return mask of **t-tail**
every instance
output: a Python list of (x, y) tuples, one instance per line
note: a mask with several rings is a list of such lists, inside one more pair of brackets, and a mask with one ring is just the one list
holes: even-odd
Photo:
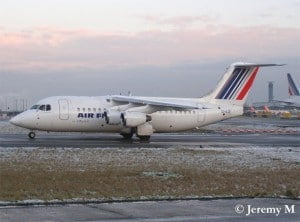
[(287, 73), (288, 85), (289, 83), (288, 91), (290, 96), (300, 96), (300, 89), (296, 81), (293, 80), (295, 79), (293, 79), (291, 74), (289, 73)]
[(284, 64), (265, 64), (245, 63), (239, 62), (231, 64), (219, 82), (215, 90), (207, 96), (204, 99), (217, 104), (226, 104), (242, 106), (245, 102), (248, 95), (258, 73), (260, 67), (275, 66), (281, 66)]

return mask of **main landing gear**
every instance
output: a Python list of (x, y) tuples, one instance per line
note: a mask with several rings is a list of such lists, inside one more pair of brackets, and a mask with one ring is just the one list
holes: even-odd
[(36, 135), (35, 132), (32, 131), (28, 133), (28, 136), (30, 139), (34, 139)]
[(149, 141), (150, 140), (150, 136), (136, 136), (142, 141)]
[[(133, 137), (134, 133), (133, 131), (130, 133), (120, 133), (121, 137), (122, 135), (124, 139), (129, 140)], [(142, 141), (149, 141), (150, 137), (151, 136), (145, 135), (135, 135)]]
[(133, 133), (122, 133), (119, 135), (122, 135), (124, 139), (128, 140), (132, 138), (133, 137)]
[[(133, 137), (133, 133), (127, 133), (129, 134), (125, 133), (121, 133), (120, 135), (122, 135), (124, 139), (128, 140), (132, 138)], [(139, 136), (137, 135), (138, 138), (142, 141), (149, 141), (150, 137), (151, 136)]]

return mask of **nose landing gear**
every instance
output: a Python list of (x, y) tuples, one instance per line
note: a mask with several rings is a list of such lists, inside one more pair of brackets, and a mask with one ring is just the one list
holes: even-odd
[(33, 132), (29, 132), (28, 135), (28, 136), (30, 139), (34, 139), (35, 137), (35, 132), (31, 131)]

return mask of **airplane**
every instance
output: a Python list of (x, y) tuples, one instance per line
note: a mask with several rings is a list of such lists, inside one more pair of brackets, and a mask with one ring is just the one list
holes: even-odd
[(300, 89), (296, 81), (294, 81), (292, 75), (289, 73), (287, 73), (287, 76), (289, 85), (288, 92), (289, 90), (289, 95), (292, 96), (300, 96)]
[(264, 112), (271, 113), (271, 111), (267, 105), (264, 105)]
[(288, 86), (288, 90), (289, 98), (284, 100), (273, 100), (274, 102), (278, 102), (282, 106), (296, 107), (299, 108), (300, 106), (300, 88), (296, 81), (294, 81), (294, 79), (290, 73), (287, 73)]
[(247, 116), (256, 117), (258, 113), (254, 106), (252, 105), (249, 107), (245, 107), (244, 114)]
[(268, 106), (266, 105), (263, 106), (263, 110), (256, 110), (254, 106), (253, 105), (249, 108), (251, 109), (244, 113), (248, 116), (258, 117), (257, 116), (263, 117), (267, 117), (272, 114), (272, 113)]
[(290, 98), (285, 101), (285, 102), (290, 104), (291, 105), (299, 106), (300, 108), (300, 89), (298, 83), (297, 85), (297, 81), (295, 81), (290, 73), (287, 73), (287, 75), (289, 86), (288, 90)]
[(254, 107), (252, 105), (250, 108), (250, 112), (252, 113), (256, 113), (256, 111)]
[(260, 67), (277, 66), (281, 66), (284, 64), (261, 64), (238, 62), (230, 65), (213, 91), (207, 95), (201, 98), (180, 98), (158, 97), (145, 97), (116, 95), (91, 97), (75, 96), (58, 96), (45, 98), (39, 101), (29, 109), (12, 118), (10, 123), (30, 130), (28, 137), (34, 140), (36, 131), (77, 132), (111, 132), (120, 134), (126, 139), (130, 139), (134, 134), (141, 140), (149, 140), (152, 133), (168, 133), (188, 130), (218, 122), (230, 118), (239, 116), (243, 114), (243, 106), (256, 77)]

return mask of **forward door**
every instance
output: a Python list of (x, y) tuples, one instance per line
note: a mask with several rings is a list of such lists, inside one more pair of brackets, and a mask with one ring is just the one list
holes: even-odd
[(64, 120), (68, 120), (69, 118), (69, 104), (67, 99), (60, 99), (59, 101), (58, 99), (59, 107), (59, 119)]

